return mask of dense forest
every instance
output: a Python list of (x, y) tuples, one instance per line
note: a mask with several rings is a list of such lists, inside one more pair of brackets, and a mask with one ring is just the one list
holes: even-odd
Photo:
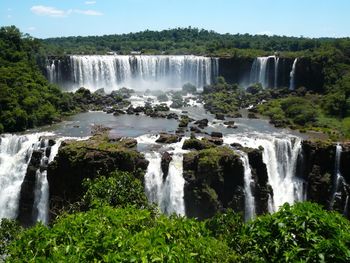
[(76, 54), (104, 54), (107, 52), (116, 52), (119, 54), (128, 54), (132, 51), (140, 51), (146, 54), (189, 54), (219, 56), (228, 56), (237, 55), (254, 56), (266, 54), (271, 54), (271, 52), (283, 52), (287, 54), (291, 52), (303, 52), (307, 54), (315, 50), (333, 47), (333, 48), (346, 49), (350, 53), (350, 40), (346, 38), (339, 39), (325, 38), (312, 39), (303, 37), (272, 36), (262, 35), (236, 34), (221, 34), (211, 31), (188, 27), (190, 28), (179, 28), (160, 31), (152, 31), (148, 30), (141, 32), (117, 35), (89, 36), (84, 37), (80, 36), (43, 39), (46, 46), (47, 53), (51, 55)]
[(22, 131), (26, 129), (40, 125), (51, 123), (56, 120), (64, 113), (71, 112), (74, 108), (69, 94), (62, 93), (58, 87), (49, 83), (42, 73), (37, 63), (38, 54), (40, 54), (41, 42), (27, 35), (22, 35), (16, 27), (4, 27), (0, 28), (0, 133), (4, 131), (9, 132)]

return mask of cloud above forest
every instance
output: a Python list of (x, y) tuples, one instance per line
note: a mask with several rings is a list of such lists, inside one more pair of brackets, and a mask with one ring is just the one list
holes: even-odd
[[(66, 17), (72, 14), (73, 13), (84, 15), (93, 16), (100, 16), (104, 14), (100, 12), (95, 10), (86, 10), (74, 9), (64, 10), (49, 6), (38, 5), (36, 6), (32, 6), (30, 10), (31, 10), (31, 12), (37, 15), (42, 16), (57, 17), (55, 18), (62, 17)], [(94, 1), (90, 1), (88, 2), (92, 2)]]

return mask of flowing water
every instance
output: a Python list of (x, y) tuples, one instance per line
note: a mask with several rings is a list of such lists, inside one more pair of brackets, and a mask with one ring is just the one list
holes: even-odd
[[(171, 144), (164, 145), (158, 144), (155, 142), (158, 136), (152, 135), (143, 135), (137, 138), (139, 150), (145, 153), (145, 158), (150, 162), (145, 176), (145, 191), (148, 198), (149, 202), (157, 204), (162, 212), (169, 215), (172, 214), (185, 215), (184, 194), (184, 184), (185, 182), (182, 174), (183, 170), (182, 164), (183, 156), (186, 151), (181, 148), (186, 137), (182, 138), (180, 142)], [(172, 159), (169, 164), (168, 176), (164, 179), (163, 173), (161, 167), (161, 153), (166, 151), (171, 155)]]
[(274, 212), (278, 210), (278, 208), (286, 202), (292, 204), (298, 201), (304, 200), (305, 196), (305, 191), (303, 182), (296, 173), (298, 157), (301, 152), (301, 142), (300, 138), (292, 136), (284, 136), (280, 138), (281, 134), (275, 136), (264, 134), (252, 133), (254, 134), (240, 135), (228, 135), (224, 137), (224, 142), (227, 144), (237, 143), (243, 146), (253, 148), (263, 147), (263, 160), (266, 165), (268, 174), (268, 182), (271, 186), (273, 190), (273, 197), (271, 197), (269, 206), (270, 212)]
[(290, 73), (290, 85), (289, 89), (291, 90), (295, 90), (295, 81), (296, 71), (296, 67), (298, 59), (299, 58), (296, 58), (293, 63), (291, 72)]
[[(50, 81), (66, 87), (69, 90), (76, 89), (80, 87), (84, 87), (94, 91), (100, 88), (104, 88), (106, 93), (124, 86), (138, 90), (142, 90), (168, 87), (175, 89), (181, 88), (183, 84), (189, 82), (199, 88), (212, 83), (218, 75), (218, 59), (208, 57), (188, 55), (169, 56), (165, 55), (154, 56), (142, 55), (135, 56), (125, 55), (74, 55), (69, 57), (69, 61), (66, 66), (59, 60), (47, 60), (47, 75)], [(64, 74), (65, 67), (69, 67), (69, 72)]]

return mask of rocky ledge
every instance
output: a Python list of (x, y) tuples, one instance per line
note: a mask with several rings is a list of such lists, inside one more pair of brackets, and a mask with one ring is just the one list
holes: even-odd
[(53, 162), (49, 164), (47, 176), (50, 188), (50, 207), (52, 211), (56, 211), (61, 208), (67, 203), (71, 203), (79, 199), (83, 193), (82, 181), (86, 178), (94, 178), (100, 175), (108, 176), (109, 173), (116, 170), (127, 171), (132, 173), (137, 177), (141, 179), (148, 165), (148, 162), (143, 155), (136, 151), (137, 140), (130, 138), (112, 138), (104, 133), (95, 135), (89, 139), (82, 141), (66, 141), (62, 143), (58, 153)]

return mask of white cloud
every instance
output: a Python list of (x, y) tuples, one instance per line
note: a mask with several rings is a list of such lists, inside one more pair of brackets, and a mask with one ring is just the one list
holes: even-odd
[(40, 5), (38, 6), (34, 6), (30, 9), (34, 14), (43, 16), (56, 17), (65, 17), (70, 15), (73, 13), (91, 16), (100, 16), (104, 14), (100, 12), (93, 10), (86, 10), (74, 9), (64, 10), (58, 9), (54, 7), (44, 6)]
[(10, 19), (12, 18), (12, 15), (7, 15), (7, 18)]
[(12, 8), (7, 8), (7, 11), (10, 12), (12, 11)]
[(55, 8), (56, 7), (45, 6), (39, 5), (37, 6), (32, 6), (30, 10), (35, 14), (37, 15), (55, 17), (63, 17), (67, 15), (67, 12), (63, 10)]
[(35, 31), (36, 29), (36, 27), (30, 26), (32, 27), (28, 27), (27, 30), (30, 31)]
[(96, 1), (85, 1), (85, 4), (88, 5), (92, 5), (96, 4)]
[(271, 36), (274, 34), (270, 31), (266, 30), (267, 31), (262, 31), (255, 34), (259, 35), (264, 35)]
[(100, 16), (104, 14), (98, 11), (92, 10), (74, 10), (75, 13), (86, 15), (93, 16)]

